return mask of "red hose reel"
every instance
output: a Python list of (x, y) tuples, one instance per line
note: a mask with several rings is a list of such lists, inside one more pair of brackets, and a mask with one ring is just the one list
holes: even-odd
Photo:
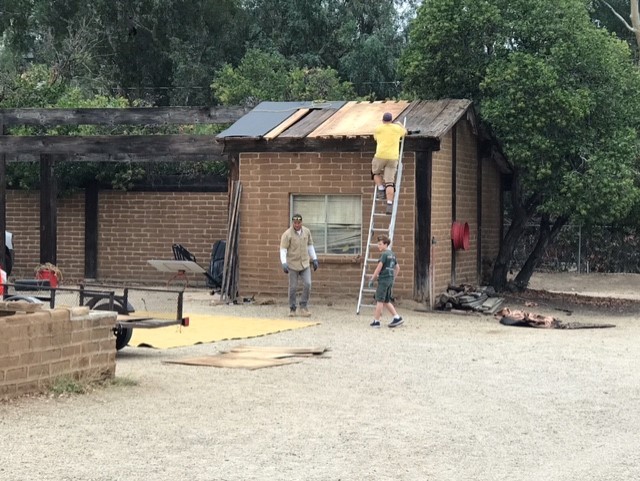
[(451, 229), (451, 238), (454, 250), (468, 250), (470, 246), (470, 231), (468, 222), (463, 223), (459, 222), (453, 222)]

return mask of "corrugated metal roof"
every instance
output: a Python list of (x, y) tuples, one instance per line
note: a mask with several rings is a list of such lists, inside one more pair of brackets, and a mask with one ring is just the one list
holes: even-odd
[(298, 110), (305, 109), (330, 109), (332, 112), (338, 109), (345, 103), (344, 101), (334, 102), (262, 102), (247, 114), (242, 117), (227, 129), (217, 135), (216, 138), (221, 139), (231, 137), (262, 137), (269, 133), (293, 115), (297, 114)]
[(433, 138), (440, 139), (468, 110), (472, 106), (472, 101), (461, 99), (447, 99), (430, 101), (336, 102), (315, 103), (311, 102), (263, 102), (250, 112), (216, 137), (220, 139), (235, 137), (274, 139), (278, 138), (289, 139), (370, 136), (380, 122), (384, 112), (391, 112), (396, 120), (402, 122), (406, 116), (408, 130), (421, 131), (413, 137)]

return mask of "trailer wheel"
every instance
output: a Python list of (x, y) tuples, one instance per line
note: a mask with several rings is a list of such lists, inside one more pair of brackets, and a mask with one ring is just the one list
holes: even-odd
[[(120, 350), (127, 346), (132, 336), (133, 330), (130, 328), (123, 327), (122, 324), (117, 324), (114, 330), (114, 334), (116, 337), (116, 349)], [(111, 310), (108, 302), (100, 302), (93, 305), (89, 304), (89, 308), (96, 310), (104, 310), (106, 311)], [(119, 314), (129, 314), (128, 310), (118, 302), (114, 302), (113, 309)]]

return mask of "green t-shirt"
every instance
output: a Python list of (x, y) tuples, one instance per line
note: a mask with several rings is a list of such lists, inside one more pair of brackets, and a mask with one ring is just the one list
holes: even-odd
[(396, 255), (389, 249), (382, 251), (379, 261), (383, 264), (382, 269), (378, 277), (380, 279), (393, 279), (394, 277), (395, 268), (397, 263)]

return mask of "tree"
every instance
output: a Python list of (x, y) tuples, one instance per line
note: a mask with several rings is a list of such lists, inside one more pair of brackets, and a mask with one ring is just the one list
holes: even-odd
[(151, 104), (166, 105), (205, 105), (210, 103), (210, 74), (227, 62), (236, 63), (244, 55), (247, 30), (249, 23), (240, 0), (200, 0), (196, 2), (185, 2), (181, 0), (97, 0), (90, 2), (75, 0), (6, 0), (0, 8), (0, 34), (4, 40), (3, 56), (19, 63), (18, 70), (29, 62), (48, 65), (54, 73), (88, 90), (108, 95), (116, 93), (131, 99), (143, 99)]
[(300, 67), (315, 68), (332, 68), (338, 71), (340, 77), (353, 83), (356, 94), (373, 98), (385, 98), (398, 95), (397, 70), (397, 60), (405, 42), (404, 31), (406, 24), (405, 18), (414, 11), (416, 0), (392, 0), (246, 0), (245, 5), (252, 21), (249, 31), (249, 47), (256, 49), (277, 52)]
[[(640, 49), (640, 12), (638, 0), (611, 0), (611, 2), (603, 0), (596, 0), (596, 14), (600, 14), (603, 17), (596, 16), (596, 18), (604, 18), (605, 25), (610, 28), (614, 28), (617, 34), (624, 39), (628, 39), (628, 37), (615, 28), (611, 21), (607, 19), (606, 15), (602, 15), (602, 8), (598, 10), (597, 7), (604, 5), (615, 17), (616, 21), (620, 21), (621, 25), (625, 28), (627, 32), (632, 34), (635, 40), (635, 45), (636, 51)], [(630, 13), (629, 17), (631, 24), (619, 13), (626, 5), (624, 4), (629, 4), (630, 9)]]
[(335, 100), (353, 97), (353, 90), (349, 83), (340, 81), (336, 71), (332, 69), (308, 68), (300, 68), (280, 54), (251, 49), (236, 68), (228, 64), (218, 71), (211, 87), (216, 97), (221, 103), (229, 105), (254, 105), (264, 100), (280, 101), (315, 100)]
[(482, 126), (488, 138), (487, 152), (499, 152), (507, 158), (513, 169), (511, 194), (513, 217), (494, 265), (490, 283), (500, 291), (506, 287), (512, 254), (528, 222), (535, 218), (539, 220), (538, 241), (515, 280), (516, 287), (525, 287), (543, 252), (569, 220), (587, 223), (621, 218), (630, 210), (638, 196), (636, 169), (640, 104), (640, 76), (632, 62), (628, 46), (591, 22), (583, 0), (442, 0), (424, 2), (412, 27), (409, 46), (400, 63), (409, 93), (425, 98), (464, 97), (475, 100)]

